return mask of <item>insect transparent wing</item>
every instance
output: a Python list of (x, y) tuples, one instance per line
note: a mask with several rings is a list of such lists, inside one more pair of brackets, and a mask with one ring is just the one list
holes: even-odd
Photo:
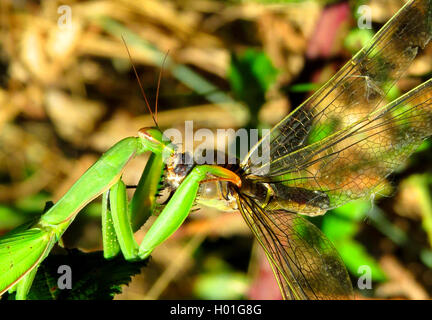
[[(318, 195), (327, 197), (326, 201), (319, 202), (309, 196), (309, 200), (301, 208), (308, 204), (324, 211), (344, 204), (355, 199), (366, 198), (378, 190), (386, 177), (406, 160), (418, 147), (426, 137), (432, 135), (432, 79), (409, 92), (392, 103), (372, 113), (367, 117), (332, 135), (320, 141), (289, 154), (284, 159), (291, 164), (286, 168), (277, 174), (262, 178), (263, 181), (277, 185), (276, 191), (295, 187), (306, 196), (309, 189)], [(285, 209), (298, 212), (294, 205)]]
[[(243, 160), (242, 165), (246, 173), (258, 176), (273, 175), (280, 175), (288, 168), (292, 169), (294, 165), (302, 164), (314, 156), (303, 152), (294, 164), (290, 162), (292, 158), (287, 155), (308, 145), (323, 139), (366, 117), (380, 106), (387, 92), (406, 70), (417, 54), (419, 48), (424, 48), (432, 36), (432, 0), (409, 1), (375, 36), (368, 45), (361, 50), (330, 80), (318, 91), (277, 125), (252, 149), (247, 157)], [(263, 164), (261, 154), (272, 160)]]
[[(269, 136), (272, 140), (270, 146), (271, 154), (270, 161), (259, 166), (245, 164), (244, 168), (252, 181), (277, 184), (276, 191), (284, 195), (284, 188), (295, 188), (301, 193), (296, 196), (302, 201), (301, 206), (294, 201), (284, 209), (297, 212), (311, 204), (322, 214), (328, 209), (340, 206), (352, 200), (368, 197), (379, 190), (384, 179), (401, 164), (421, 144), (422, 140), (432, 134), (431, 121), (431, 80), (419, 86), (387, 106), (380, 104), (382, 97), (378, 92), (389, 83), (393, 82), (415, 56), (406, 54), (415, 49), (407, 45), (424, 46), (430, 39), (429, 24), (432, 1), (411, 1), (380, 31), (372, 49), (364, 50), (339, 72), (334, 79), (303, 105), (276, 127)], [(367, 92), (358, 81), (361, 77), (346, 76), (346, 69), (367, 70), (369, 75), (377, 68), (375, 77), (385, 79), (381, 82), (373, 82), (380, 90), (374, 91), (374, 103), (367, 103), (364, 99)], [(312, 191), (316, 192), (317, 196), (329, 198), (319, 204), (313, 197), (310, 204), (304, 201)], [(384, 73), (382, 65), (393, 66)], [(363, 52), (378, 52), (370, 57)], [(299, 119), (295, 118), (296, 114), (303, 114)], [(291, 124), (287, 130), (284, 124)], [(398, 62), (404, 66), (397, 67)], [(375, 66), (369, 69), (364, 66)], [(354, 98), (359, 93), (359, 99)], [(304, 213), (313, 215), (317, 213)], [(313, 104), (319, 99), (319, 103)]]
[(279, 284), (284, 299), (346, 299), (353, 298), (353, 289), (345, 267), (335, 248), (320, 230), (311, 223), (299, 215), (283, 211), (266, 212), (254, 200), (242, 194), (237, 194), (238, 205), (243, 217), (263, 248), (269, 260)]

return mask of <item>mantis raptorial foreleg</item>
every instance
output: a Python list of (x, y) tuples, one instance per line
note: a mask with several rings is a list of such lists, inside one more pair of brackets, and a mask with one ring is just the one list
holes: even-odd
[[(162, 176), (164, 166), (162, 154), (152, 153), (149, 158), (140, 180), (135, 190), (134, 195), (127, 209), (128, 215), (127, 219), (127, 226), (125, 221), (121, 224), (116, 215), (116, 224), (114, 224), (111, 208), (115, 207), (116, 212), (122, 209), (117, 209), (118, 200), (116, 201), (117, 197), (121, 196), (125, 197), (125, 192), (119, 194), (119, 188), (124, 188), (121, 186), (117, 186), (120, 182), (116, 184), (108, 191), (103, 194), (102, 205), (102, 230), (104, 253), (104, 257), (108, 259), (117, 255), (120, 250), (120, 244), (116, 235), (116, 226), (118, 231), (117, 233), (121, 233), (122, 228), (128, 229), (128, 225), (131, 225), (132, 230), (126, 232), (132, 233), (139, 229), (146, 221), (152, 213), (156, 203), (156, 196)], [(132, 254), (133, 248), (125, 245), (122, 237), (121, 242), (125, 259), (134, 260), (136, 255)], [(112, 203), (110, 204), (110, 198)]]
[(158, 193), (160, 184), (164, 169), (163, 155), (159, 153), (151, 153), (150, 155), (143, 173), (135, 191), (129, 207), (133, 232), (136, 231), (145, 223), (152, 213), (156, 204), (156, 194)]
[(120, 179), (110, 190), (110, 205), (113, 224), (121, 250), (126, 260), (138, 260), (147, 258), (155, 248), (175, 232), (185, 220), (193, 205), (197, 194), (200, 182), (206, 179), (209, 174), (226, 179), (232, 179), (234, 175), (228, 170), (217, 166), (207, 165), (195, 167), (186, 177), (177, 189), (174, 194), (161, 213), (149, 229), (140, 245), (135, 241), (128, 211), (128, 203), (126, 193), (126, 187)]
[(102, 212), (101, 216), (102, 230), (102, 239), (104, 251), (104, 258), (109, 259), (115, 257), (120, 251), (120, 246), (116, 236), (114, 227), (112, 219), (112, 215), (109, 206), (109, 192), (107, 191), (103, 193), (102, 200)]
[(141, 259), (148, 257), (156, 246), (157, 246), (170, 236), (183, 222), (186, 218), (192, 207), (198, 191), (199, 185), (209, 174), (219, 178), (228, 180), (239, 186), (241, 183), (240, 178), (232, 172), (224, 168), (213, 165), (202, 165), (196, 167), (189, 173), (181, 184), (177, 189), (172, 197), (164, 209), (146, 234), (139, 248), (139, 255)]

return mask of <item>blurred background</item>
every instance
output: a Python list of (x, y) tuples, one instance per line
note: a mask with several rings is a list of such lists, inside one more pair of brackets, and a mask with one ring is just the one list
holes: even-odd
[[(270, 128), (329, 79), (405, 2), (400, 0), (344, 1), (225, 1), (219, 0), (121, 1), (46, 1), (6, 0), (0, 2), (0, 235), (42, 212), (46, 201), (57, 201), (101, 154), (122, 138), (135, 135), (139, 128), (153, 125), (136, 80), (121, 35), (125, 40), (151, 105), (155, 105), (158, 77), (165, 56), (158, 103), (159, 127), (184, 129), (184, 120), (194, 120), (194, 129)], [(432, 149), (430, 138), (399, 170), (389, 177), (387, 186), (371, 200), (352, 203), (311, 220), (329, 237), (340, 253), (349, 271), (358, 299), (429, 299), (432, 294)], [(280, 293), (265, 257), (239, 213), (228, 213), (202, 208), (193, 212), (183, 226), (167, 241), (155, 250), (150, 262), (115, 299), (280, 299)], [(65, 246), (86, 251), (101, 250), (100, 198), (85, 208), (64, 236)], [(432, 70), (432, 48), (430, 45), (415, 61), (408, 73), (388, 95), (393, 99), (429, 78)], [(125, 183), (136, 185), (147, 157), (132, 160), (124, 175)], [(372, 12), (371, 28), (362, 29), (358, 27), (360, 5), (368, 5)], [(359, 278), (366, 273), (364, 266), (368, 266), (372, 280), (372, 286), (357, 286)], [(150, 220), (135, 236), (140, 241), (151, 222)]]

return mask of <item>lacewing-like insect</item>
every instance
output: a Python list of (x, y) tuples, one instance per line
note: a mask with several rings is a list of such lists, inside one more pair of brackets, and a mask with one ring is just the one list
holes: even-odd
[[(432, 1), (417, 0), (408, 2), (374, 37), (369, 44), (362, 49), (332, 78), (313, 95), (271, 129), (234, 170), (242, 178), (242, 188), (227, 183), (225, 194), (231, 195), (246, 222), (263, 248), (271, 265), (285, 299), (345, 299), (353, 297), (352, 285), (344, 265), (335, 248), (319, 229), (301, 215), (315, 216), (324, 214), (328, 210), (358, 199), (367, 199), (380, 189), (386, 177), (407, 159), (432, 132), (432, 78), (389, 104), (384, 103), (387, 92), (404, 73), (420, 50), (428, 44), (432, 35)], [(269, 152), (270, 162), (258, 165), (249, 160), (258, 152)]]

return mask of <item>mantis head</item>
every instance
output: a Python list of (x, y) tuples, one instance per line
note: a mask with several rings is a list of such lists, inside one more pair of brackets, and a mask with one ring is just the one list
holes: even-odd
[(165, 137), (159, 128), (153, 127), (145, 127), (138, 130), (138, 135), (142, 144), (142, 148), (146, 151), (150, 151), (156, 154), (162, 154), (168, 158), (174, 151), (174, 147), (171, 141)]

